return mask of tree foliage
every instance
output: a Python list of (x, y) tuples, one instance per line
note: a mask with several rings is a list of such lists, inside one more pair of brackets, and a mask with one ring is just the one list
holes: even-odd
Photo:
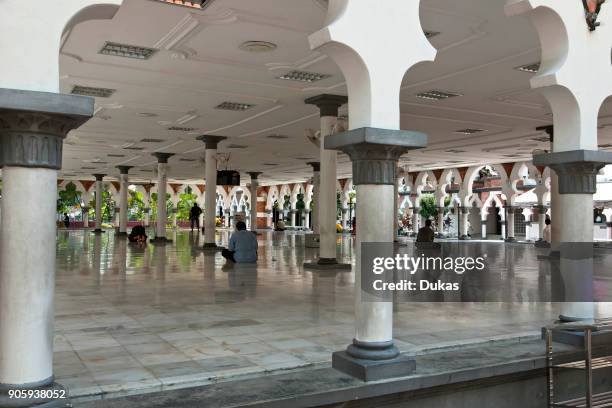
[(78, 191), (76, 185), (70, 181), (63, 190), (58, 193), (59, 197), (57, 200), (57, 210), (60, 214), (73, 212), (81, 209), (81, 192)]
[[(157, 220), (157, 200), (158, 194), (156, 193), (152, 193), (151, 196), (151, 220)], [(171, 200), (171, 196), (168, 192), (166, 195), (166, 202), (167, 220), (171, 220), (172, 214), (173, 205)]]
[(179, 195), (179, 200), (177, 204), (177, 221), (189, 221), (190, 217), (190, 211), (194, 204), (197, 200), (197, 196), (193, 192), (192, 187), (187, 187), (184, 193)]

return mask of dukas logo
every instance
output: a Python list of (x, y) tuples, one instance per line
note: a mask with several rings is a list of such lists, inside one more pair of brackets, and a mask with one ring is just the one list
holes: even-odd
[(584, 7), (586, 15), (586, 19), (588, 27), (589, 27), (590, 31), (595, 31), (600, 24), (597, 20), (599, 14), (602, 6), (606, 0), (582, 0)]

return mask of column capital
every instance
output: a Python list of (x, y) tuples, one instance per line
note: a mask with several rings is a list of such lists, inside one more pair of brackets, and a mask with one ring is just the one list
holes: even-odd
[(93, 174), (94, 178), (95, 176), (96, 181), (103, 181), (103, 178), (107, 175), (105, 174)]
[(122, 175), (127, 175), (130, 169), (134, 167), (135, 166), (119, 165), (115, 167), (120, 171), (121, 176)]
[(535, 166), (547, 166), (553, 169), (558, 176), (559, 182), (559, 194), (595, 194), (597, 189), (596, 177), (599, 171), (607, 164), (612, 162), (612, 153), (608, 152), (593, 150), (576, 150), (536, 155), (532, 158)]
[(207, 149), (217, 149), (219, 143), (227, 139), (228, 138), (223, 136), (207, 135), (201, 135), (203, 136), (198, 136), (196, 139), (205, 143), (206, 150)]
[(313, 168), (313, 172), (320, 172), (320, 162), (307, 162), (309, 163), (305, 163)]
[(88, 97), (41, 92), (0, 88), (0, 167), (10, 166), (61, 169), (63, 140), (69, 131), (79, 127), (93, 116), (94, 99)]
[(312, 97), (308, 98), (304, 101), (306, 104), (315, 105), (320, 109), (320, 117), (338, 117), (338, 109), (344, 104), (348, 103), (348, 98), (347, 96), (328, 94), (322, 94)]
[(427, 135), (418, 132), (372, 128), (365, 127), (326, 137), (325, 142), (325, 149), (344, 151), (350, 157), (353, 163), (353, 181), (354, 185), (373, 184), (395, 184), (397, 163), (401, 155), (411, 150), (427, 147)]
[(251, 180), (257, 180), (259, 176), (263, 174), (262, 172), (247, 172), (247, 173), (251, 178)]
[(174, 156), (176, 154), (172, 153), (156, 152), (151, 154), (158, 159), (158, 163), (161, 164), (167, 164), (170, 157)]

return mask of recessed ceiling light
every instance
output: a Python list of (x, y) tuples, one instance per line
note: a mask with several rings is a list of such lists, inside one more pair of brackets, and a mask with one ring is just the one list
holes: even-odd
[(468, 128), (464, 129), (456, 130), (455, 133), (458, 133), (468, 135), (484, 132), (487, 132), (487, 130), (483, 129), (471, 128)]
[(97, 168), (95, 167), (81, 167), (82, 170), (94, 170)]
[(229, 144), (231, 145), (227, 146), (228, 149), (245, 149), (248, 147), (244, 145), (233, 144)]
[(71, 93), (75, 95), (91, 96), (94, 97), (107, 98), (113, 95), (116, 91), (115, 89), (103, 88), (82, 86), (78, 85), (75, 85), (72, 90)]
[(226, 101), (216, 106), (215, 109), (219, 110), (240, 111), (245, 111), (250, 109), (254, 107), (255, 105), (243, 103), (234, 102), (230, 102)]
[(154, 1), (159, 2), (167, 4), (198, 9), (203, 9), (211, 4), (213, 0), (151, 0)]
[(281, 76), (277, 77), (277, 79), (295, 81), (300, 82), (311, 83), (332, 77), (330, 75), (303, 71), (294, 70), (285, 74)]
[(289, 139), (289, 136), (283, 135), (270, 135), (265, 137), (272, 139), (282, 140), (285, 139)]
[(541, 64), (540, 62), (535, 62), (537, 63), (533, 63), (517, 67), (515, 69), (522, 72), (532, 73), (536, 73), (540, 70)]
[(145, 139), (141, 139), (140, 142), (145, 143), (160, 143), (164, 141), (163, 139), (147, 138), (143, 138)]
[(192, 132), (196, 130), (196, 128), (186, 127), (181, 127), (173, 126), (166, 129), (169, 131), (188, 132)]
[(465, 151), (463, 150), (451, 149), (445, 150), (446, 153), (455, 153), (453, 154), (465, 153)]
[(315, 158), (311, 157), (295, 157), (295, 159), (300, 160), (312, 160)]
[(180, 158), (179, 161), (186, 162), (195, 162), (196, 160), (197, 159), (187, 158)]
[(455, 97), (465, 96), (462, 94), (453, 92), (438, 90), (431, 90), (416, 94), (417, 99), (418, 98), (430, 100), (443, 100)]
[(139, 116), (147, 118), (153, 117), (157, 117), (159, 115), (155, 113), (145, 112), (143, 112), (138, 114)]
[(126, 147), (123, 148), (126, 150), (144, 150), (144, 147), (130, 146)]
[(277, 166), (280, 164), (276, 163), (263, 163), (264, 166)]
[(109, 154), (106, 156), (110, 157), (119, 158), (125, 157), (125, 155), (121, 154)]
[(265, 41), (246, 41), (239, 46), (240, 50), (256, 53), (270, 52), (276, 49), (277, 45), (273, 43)]
[(136, 59), (145, 60), (149, 59), (149, 58), (158, 51), (155, 49), (146, 47), (129, 45), (111, 42), (106, 42), (105, 44), (99, 52), (100, 54), (114, 56)]

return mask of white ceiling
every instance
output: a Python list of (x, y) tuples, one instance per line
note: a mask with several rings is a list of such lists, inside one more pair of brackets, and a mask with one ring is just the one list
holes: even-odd
[[(317, 150), (304, 136), (304, 128), (318, 128), (318, 109), (303, 103), (305, 98), (322, 93), (347, 94), (341, 72), (330, 59), (309, 49), (307, 37), (323, 25), (325, 10), (320, 0), (215, 0), (204, 12), (147, 0), (126, 0), (112, 21), (92, 21), (75, 26), (63, 44), (60, 60), (62, 92), (70, 92), (74, 85), (117, 89), (111, 97), (96, 99), (96, 116), (66, 140), (62, 178), (87, 178), (93, 173), (119, 174), (114, 166), (122, 164), (134, 165), (133, 179), (145, 181), (154, 178), (155, 161), (150, 152), (161, 151), (178, 153), (170, 162), (170, 180), (201, 181), (204, 172), (201, 160), (204, 145), (194, 139), (199, 134), (216, 134), (230, 137), (219, 146), (221, 152), (231, 152), (230, 167), (243, 171), (264, 171), (264, 184), (304, 181), (312, 175), (307, 162), (317, 159)], [(540, 53), (536, 34), (529, 22), (521, 18), (507, 18), (503, 12), (504, 0), (422, 0), (422, 21), (426, 30), (441, 33), (430, 40), (439, 51), (437, 62), (414, 67), (406, 75), (401, 96), (402, 128), (429, 134), (429, 148), (408, 154), (403, 160), (409, 163), (411, 171), (527, 159), (535, 148), (547, 148), (547, 143), (530, 140), (541, 135), (534, 128), (552, 123), (549, 108), (545, 100), (529, 88), (530, 74), (518, 71), (516, 67), (538, 61)], [(160, 50), (147, 61), (98, 54), (106, 41), (149, 47)], [(330, 78), (311, 84), (280, 80), (276, 77), (295, 69), (327, 74)], [(607, 103), (601, 111), (601, 120), (600, 143), (609, 143), (612, 138), (612, 103)], [(466, 96), (436, 102), (416, 98), (415, 94), (433, 89), (457, 92)], [(275, 51), (264, 53), (249, 53), (238, 47), (249, 40), (269, 41), (279, 46)], [(224, 101), (254, 104), (254, 108), (244, 112), (219, 111), (213, 108)], [(339, 177), (350, 177), (350, 164), (347, 157), (340, 156)], [(470, 136), (455, 133), (464, 128), (480, 128), (488, 131)], [(380, 45), (387, 47), (410, 47), (407, 39)], [(167, 131), (170, 126), (194, 128), (194, 132)], [(160, 143), (141, 143), (143, 138), (162, 139)], [(288, 139), (270, 139), (269, 135), (284, 135)], [(243, 149), (227, 149), (231, 144), (247, 147)], [(126, 150), (125, 147), (144, 147), (144, 150)]]

